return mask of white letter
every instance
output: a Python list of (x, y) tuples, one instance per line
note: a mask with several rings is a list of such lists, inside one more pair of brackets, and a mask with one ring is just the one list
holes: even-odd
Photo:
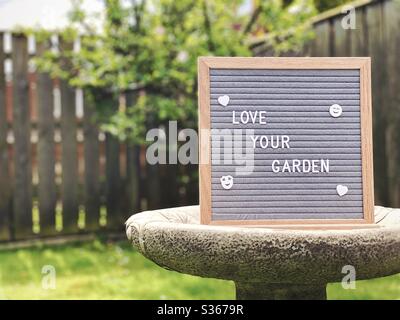
[[(241, 114), (241, 121), (243, 124), (247, 124), (249, 120), (249, 115), (247, 111), (243, 111)], [(243, 116), (244, 115), (246, 116), (245, 120)]]
[(265, 111), (260, 111), (259, 118), (259, 123), (262, 124), (267, 124), (266, 119), (267, 112)]
[(268, 140), (267, 136), (261, 136), (260, 138), (260, 142), (259, 142), (262, 149), (264, 149), (268, 147)]
[(253, 149), (257, 148), (256, 147), (256, 141), (257, 141), (259, 137), (257, 136), (250, 136), (250, 138), (253, 142)]
[[(303, 160), (303, 172), (308, 173), (310, 172), (311, 168), (311, 164), (309, 160)], [(306, 164), (308, 165), (307, 170), (306, 168)]]
[(275, 167), (275, 163), (279, 166), (280, 163), (279, 160), (274, 160), (272, 163), (272, 169), (274, 173), (278, 173), (280, 171), (279, 167)]
[(232, 111), (232, 124), (239, 124), (238, 120), (237, 122), (236, 120), (235, 117), (236, 119), (235, 115), (235, 111)]
[(290, 168), (289, 163), (286, 159), (283, 166), (282, 172), (291, 172)]
[(287, 149), (288, 148), (290, 148), (289, 144), (289, 140), (290, 140), (289, 136), (284, 135), (283, 137), (282, 135), (282, 148), (285, 148), (285, 144)]
[(301, 164), (300, 160), (296, 159), (294, 159), (293, 162), (293, 172), (297, 172), (296, 171), (300, 173), (301, 172), (300, 169), (300, 164)]
[(271, 136), (271, 146), (274, 150), (275, 149), (279, 147), (279, 136), (275, 136), (276, 141), (275, 141), (276, 143), (274, 144), (274, 136)]
[(319, 172), (318, 169), (319, 169), (318, 164), (318, 160), (312, 160), (312, 171), (313, 173), (317, 173)]
[(321, 159), (321, 172), (325, 172), (329, 173), (329, 159), (323, 160), (325, 159)]

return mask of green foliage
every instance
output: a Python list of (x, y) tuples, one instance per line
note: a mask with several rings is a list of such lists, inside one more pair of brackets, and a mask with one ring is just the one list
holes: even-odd
[[(93, 99), (104, 129), (122, 139), (143, 140), (145, 128), (167, 120), (178, 120), (181, 126), (196, 127), (197, 107), (197, 57), (211, 55), (224, 56), (250, 56), (248, 37), (256, 37), (268, 33), (274, 35), (271, 45), (278, 56), (289, 51), (298, 50), (310, 34), (306, 30), (305, 21), (315, 13), (312, 0), (295, 0), (287, 6), (282, 0), (256, 1), (253, 13), (244, 16), (239, 9), (245, 0), (185, 0), (133, 1), (128, 5), (118, 0), (105, 0), (105, 10), (103, 24), (99, 23), (100, 18), (89, 15), (82, 10), (81, 1), (74, 0), (74, 9), (70, 15), (70, 27), (59, 32), (62, 40), (58, 50), (47, 50), (42, 58), (36, 59), (38, 68), (67, 81), (73, 86), (83, 88)], [(49, 35), (41, 30), (35, 30), (35, 34), (48, 46)], [(80, 51), (74, 50), (71, 41), (80, 34)], [(132, 98), (127, 105), (119, 103), (121, 95), (129, 94)], [(112, 96), (106, 108), (102, 102), (107, 95)]]
[(354, 0), (314, 0), (315, 5), (318, 11), (321, 12), (331, 9), (344, 4), (352, 2)]

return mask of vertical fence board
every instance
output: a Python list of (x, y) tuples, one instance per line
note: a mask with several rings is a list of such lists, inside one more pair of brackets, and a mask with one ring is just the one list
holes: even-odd
[(191, 164), (187, 166), (186, 165), (186, 169), (188, 177), (188, 182), (186, 186), (186, 194), (185, 205), (195, 205), (199, 204), (199, 190), (198, 183), (199, 179), (198, 172), (198, 165)]
[[(79, 213), (78, 194), (79, 187), (78, 170), (78, 155), (77, 132), (76, 105), (75, 89), (70, 86), (66, 81), (62, 80), (60, 83), (61, 107), (61, 139), (62, 157), (61, 161), (62, 165), (62, 183), (61, 187), (62, 201), (63, 233), (73, 233), (78, 231), (78, 217)], [(61, 49), (71, 49), (72, 43), (67, 42), (61, 38)], [(69, 61), (64, 61), (64, 65), (68, 67)]]
[(366, 9), (364, 6), (356, 11), (356, 29), (351, 31), (351, 56), (368, 56), (368, 45), (369, 41), (368, 34), (368, 29)]
[(315, 38), (313, 41), (311, 49), (311, 55), (315, 57), (320, 56), (320, 57), (329, 56), (330, 54), (330, 22), (328, 21), (322, 21), (324, 22), (319, 22), (314, 28), (315, 34)]
[[(126, 144), (126, 169), (125, 192), (124, 207), (122, 208), (128, 216), (139, 211), (140, 211), (140, 176), (141, 172), (140, 163), (140, 146), (132, 142), (128, 141)], [(134, 108), (134, 103), (137, 97), (134, 93), (126, 93), (125, 97), (126, 107), (128, 109)]]
[(106, 152), (106, 196), (107, 218), (107, 224), (109, 228), (115, 230), (115, 229), (119, 230), (123, 228), (124, 219), (121, 217), (120, 206), (120, 176), (119, 147), (119, 143), (117, 139), (110, 134), (108, 132), (106, 135), (105, 154)]
[(127, 143), (127, 152), (126, 156), (127, 166), (126, 191), (126, 206), (129, 214), (135, 213), (140, 210), (140, 194), (139, 196), (140, 188), (140, 147), (134, 144)]
[(14, 191), (13, 199), (14, 209), (14, 225), (16, 238), (25, 238), (32, 236), (32, 173), (31, 164), (29, 104), (28, 97), (29, 86), (28, 83), (28, 62), (27, 41), (26, 37), (19, 35), (13, 35), (12, 47), (13, 75), (13, 128), (15, 140), (14, 145)]
[(10, 224), (11, 208), (11, 194), (10, 177), (8, 167), (9, 169), (8, 161), (9, 163), (8, 151), (7, 136), (8, 126), (6, 112), (6, 88), (4, 66), (5, 54), (3, 48), (3, 35), (1, 32), (0, 37), (0, 241), (10, 239)]
[[(146, 191), (147, 209), (159, 209), (161, 206), (161, 186), (160, 188), (161, 180), (161, 172), (159, 163), (151, 164), (146, 160)], [(151, 115), (147, 123), (147, 129), (149, 130), (157, 127), (154, 120)], [(161, 142), (161, 137), (157, 137), (157, 142)], [(164, 150), (159, 150), (159, 152), (166, 151)], [(166, 137), (163, 138), (166, 139)]]
[(75, 113), (75, 90), (68, 85), (65, 81), (60, 81), (61, 105), (61, 135), (62, 139), (61, 143), (62, 149), (62, 201), (63, 232), (72, 233), (77, 231), (78, 211), (78, 174), (77, 151), (77, 140), (76, 142), (77, 129)]
[(84, 117), (83, 121), (84, 139), (84, 198), (86, 217), (85, 228), (92, 231), (97, 229), (99, 226), (100, 202), (99, 166), (100, 161), (99, 142), (98, 137), (99, 133), (98, 128), (95, 122), (94, 113), (94, 106), (91, 98), (86, 93), (84, 103)]
[(157, 164), (151, 165), (147, 163), (146, 172), (146, 191), (147, 205), (148, 209), (159, 209), (161, 205), (160, 202), (161, 195), (160, 184), (160, 166)]
[(396, 207), (400, 207), (400, 116), (400, 61), (399, 57), (400, 49), (400, 38), (399, 34), (400, 26), (400, 1), (386, 1), (382, 3), (383, 29), (385, 42), (385, 46), (382, 51), (383, 57), (386, 61), (387, 67), (386, 82), (381, 86), (385, 90), (384, 97), (387, 117), (386, 144), (386, 152), (388, 159), (388, 188), (390, 191), (389, 200), (390, 206)]
[[(55, 209), (57, 197), (56, 193), (55, 172), (55, 161), (54, 126), (53, 109), (54, 105), (53, 96), (53, 82), (49, 75), (45, 73), (37, 73), (37, 101), (38, 123), (38, 144), (37, 149), (39, 182), (38, 189), (38, 194), (40, 218), (40, 229), (42, 235), (51, 235), (55, 233)], [(46, 49), (44, 44), (38, 45), (38, 54), (43, 54)]]
[(333, 22), (334, 36), (334, 45), (335, 51), (334, 49), (335, 56), (340, 57), (345, 57), (350, 55), (351, 51), (351, 29), (344, 29), (342, 25), (342, 16), (340, 16), (335, 18)]
[[(386, 94), (386, 82), (387, 78), (386, 67), (386, 53), (384, 48), (385, 42), (383, 35), (382, 7), (379, 3), (368, 7), (362, 11), (365, 15), (366, 19), (366, 25), (362, 25), (363, 35), (368, 38), (360, 41), (364, 46), (368, 45), (367, 50), (372, 59), (372, 85), (373, 89), (372, 100), (374, 116), (373, 118), (374, 146), (374, 150), (375, 188), (376, 200), (377, 204), (385, 205), (389, 205), (389, 200), (390, 190), (388, 190), (388, 176), (387, 171), (388, 159), (386, 155), (387, 141), (386, 137), (387, 125), (387, 102), (388, 98)], [(359, 53), (367, 54), (364, 51)]]

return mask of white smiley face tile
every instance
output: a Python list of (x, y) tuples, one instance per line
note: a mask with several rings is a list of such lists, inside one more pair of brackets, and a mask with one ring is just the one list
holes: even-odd
[(334, 104), (330, 106), (329, 111), (330, 115), (335, 118), (337, 118), (341, 116), (343, 111), (341, 106), (338, 104)]
[(221, 184), (222, 187), (226, 190), (228, 190), (232, 188), (233, 184), (233, 177), (230, 175), (226, 175), (228, 176), (221, 176), (220, 180)]

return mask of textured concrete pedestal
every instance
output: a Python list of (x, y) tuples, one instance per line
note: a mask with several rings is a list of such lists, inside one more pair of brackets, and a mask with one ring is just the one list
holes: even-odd
[(400, 210), (380, 207), (375, 207), (375, 221), (381, 227), (370, 229), (336, 230), (281, 230), (277, 229), (209, 226), (199, 224), (199, 206), (192, 206), (143, 212), (132, 216), (126, 223), (127, 235), (135, 248), (152, 261), (167, 269), (198, 276), (231, 280), (236, 284), (237, 299), (326, 299), (326, 283), (340, 282), (344, 276), (342, 268), (349, 265), (354, 267), (356, 272), (356, 280), (375, 278), (400, 273)]

